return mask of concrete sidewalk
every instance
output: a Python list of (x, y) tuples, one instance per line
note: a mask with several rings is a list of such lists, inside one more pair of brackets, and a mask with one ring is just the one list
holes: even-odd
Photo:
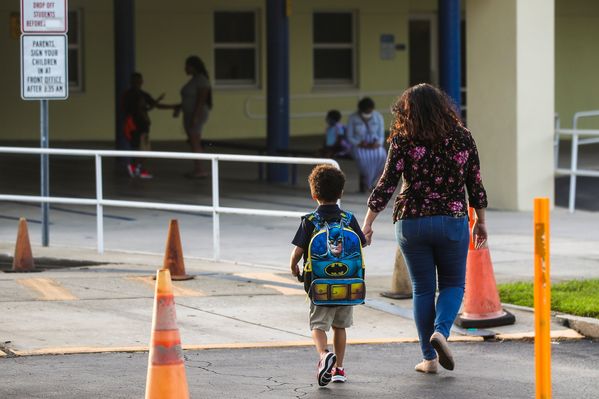
[[(56, 269), (26, 274), (0, 273), (0, 313), (3, 321), (0, 325), (1, 350), (11, 355), (24, 355), (146, 350), (149, 338), (153, 301), (153, 282), (150, 277), (161, 264), (162, 256), (126, 254), (115, 252), (100, 256), (89, 250), (64, 251), (56, 248), (33, 248), (38, 256), (107, 262), (103, 265), (65, 269)], [(184, 347), (194, 349), (217, 348), (311, 346), (308, 324), (308, 303), (301, 285), (287, 273), (281, 273), (278, 268), (187, 259), (187, 272), (197, 276), (194, 280), (175, 282), (178, 321)], [(383, 299), (378, 294), (389, 287), (389, 278), (385, 276), (368, 277), (367, 304), (355, 308), (355, 326), (347, 333), (352, 343), (418, 342), (412, 315), (410, 300), (396, 301)], [(526, 311), (514, 310), (518, 322), (514, 325), (492, 329), (499, 339), (520, 339), (533, 336), (533, 315)], [(580, 339), (580, 335), (554, 321), (551, 334), (557, 339)], [(454, 332), (452, 339), (479, 342), (482, 338), (474, 336), (475, 332)], [(0, 252), (7, 252), (11, 246), (1, 245)]]

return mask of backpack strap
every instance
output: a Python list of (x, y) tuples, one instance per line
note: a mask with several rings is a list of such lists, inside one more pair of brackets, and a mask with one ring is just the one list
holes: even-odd
[(349, 226), (351, 222), (353, 216), (351, 212), (342, 211), (341, 214), (341, 221), (345, 226)]
[(315, 226), (315, 231), (316, 231), (320, 230), (323, 225), (323, 221), (321, 217), (319, 216), (317, 212), (313, 212), (305, 217), (310, 222)]

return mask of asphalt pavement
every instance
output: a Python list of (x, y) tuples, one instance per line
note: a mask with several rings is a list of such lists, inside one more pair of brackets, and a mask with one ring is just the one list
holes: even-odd
[[(415, 372), (412, 367), (419, 361), (418, 344), (356, 345), (348, 346), (346, 362), (348, 382), (344, 384), (332, 384), (320, 389), (316, 382), (316, 356), (313, 348), (287, 348), (185, 351), (187, 377), (191, 398), (366, 398), (479, 399), (483, 398), (512, 399), (534, 397), (534, 345), (529, 342), (486, 342), (452, 344), (457, 366), (454, 371), (441, 370), (438, 375), (426, 375)], [(0, 359), (0, 398), (62, 398), (140, 398), (144, 394), (147, 363), (147, 353), (116, 353), (60, 356), (34, 356), (33, 357)], [(553, 398), (595, 399), (599, 392), (599, 343), (580, 341), (552, 344), (552, 370)]]

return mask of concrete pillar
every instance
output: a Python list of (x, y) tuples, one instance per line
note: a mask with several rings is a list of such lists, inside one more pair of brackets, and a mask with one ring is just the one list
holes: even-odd
[(534, 196), (554, 197), (553, 147), (552, 143), (554, 110), (554, 37), (555, 11), (554, 0), (466, 0), (467, 50), (467, 84), (468, 124), (477, 142), (481, 159), (483, 177), (489, 196), (489, 206), (493, 208), (516, 210), (531, 210)]
[[(287, 149), (289, 140), (289, 37), (287, 0), (266, 0), (267, 44), (267, 155), (278, 155), (278, 150)], [(267, 175), (268, 180), (274, 182), (286, 182), (288, 178), (287, 166), (279, 164), (268, 164)]]
[(135, 5), (134, 0), (113, 0), (114, 39), (115, 81), (115, 145), (117, 149), (128, 149), (129, 145), (123, 134), (124, 117), (124, 113), (122, 105), (122, 96), (130, 84), (130, 76), (135, 70), (135, 27), (134, 23)]
[(439, 16), (439, 59), (440, 81), (440, 86), (454, 101), (459, 108), (461, 102), (461, 11), (460, 0), (438, 0)]

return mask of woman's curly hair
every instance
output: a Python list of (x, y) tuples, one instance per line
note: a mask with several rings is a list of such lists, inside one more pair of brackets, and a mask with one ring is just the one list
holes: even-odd
[(456, 106), (447, 94), (432, 85), (424, 83), (409, 87), (394, 103), (391, 110), (394, 117), (391, 125), (389, 143), (397, 136), (402, 136), (414, 141), (432, 145), (436, 143), (454, 129), (463, 125)]

